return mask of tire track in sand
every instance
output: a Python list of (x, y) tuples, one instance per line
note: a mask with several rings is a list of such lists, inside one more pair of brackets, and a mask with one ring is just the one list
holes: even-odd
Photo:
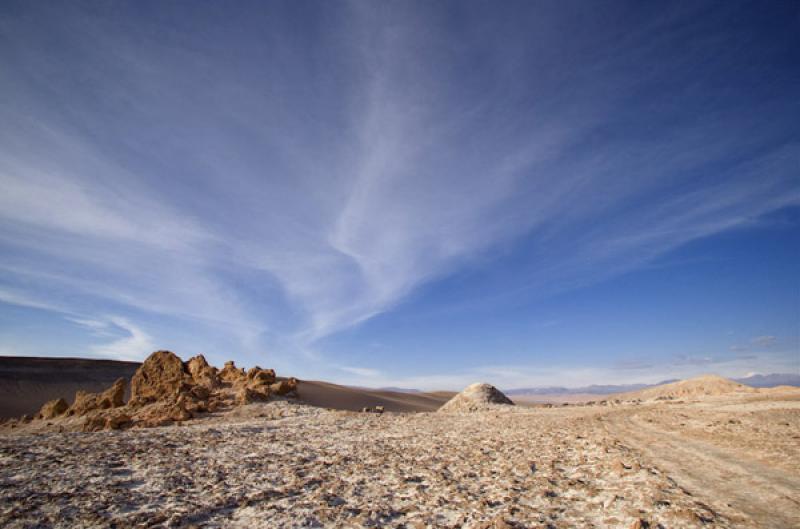
[(688, 492), (723, 514), (735, 518), (737, 513), (746, 517), (757, 527), (776, 529), (800, 528), (800, 478), (748, 458), (743, 454), (724, 449), (706, 442), (681, 435), (680, 431), (663, 429), (629, 412), (613, 412), (603, 417), (611, 433), (625, 443), (640, 451)]

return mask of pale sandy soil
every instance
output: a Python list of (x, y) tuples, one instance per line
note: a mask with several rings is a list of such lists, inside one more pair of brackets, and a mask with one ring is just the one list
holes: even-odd
[(676, 479), (690, 493), (714, 506), (717, 511), (735, 521), (738, 526), (750, 525), (768, 528), (800, 528), (800, 394), (796, 393), (768, 399), (759, 396), (748, 398), (718, 397), (691, 403), (644, 406), (637, 409), (621, 409), (602, 417), (608, 429)]
[(608, 395), (582, 393), (572, 393), (568, 394), (541, 394), (531, 395), (527, 394), (510, 396), (516, 404), (535, 404), (539, 403), (548, 404), (579, 403), (583, 403), (591, 401), (600, 401), (608, 398)]
[(0, 434), (0, 527), (411, 527), (633, 527), (639, 519), (653, 527), (800, 527), (800, 453), (800, 406), (792, 395), (711, 400), (698, 403), (550, 408), (512, 407), (512, 411), (455, 415), (430, 413), (367, 414), (333, 411), (285, 402), (250, 405), (225, 415), (193, 421), (183, 426), (101, 433), (28, 433), (17, 431)]

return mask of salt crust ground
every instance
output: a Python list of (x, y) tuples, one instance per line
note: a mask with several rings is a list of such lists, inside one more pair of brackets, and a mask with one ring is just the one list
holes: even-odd
[[(635, 448), (638, 434), (653, 436), (632, 419), (648, 427), (658, 423), (672, 428), (691, 417), (688, 432), (698, 440), (718, 430), (721, 450), (736, 438), (736, 423), (717, 421), (706, 408), (696, 414), (678, 404), (611, 409), (601, 407), (537, 409), (517, 407), (504, 412), (388, 414), (380, 415), (325, 410), (286, 402), (248, 405), (227, 414), (172, 427), (92, 433), (8, 433), (0, 435), (0, 527), (235, 527), (248, 528), (315, 527), (556, 527), (759, 527), (759, 521), (725, 503), (725, 499), (687, 489), (642, 450)], [(791, 442), (800, 432), (800, 410), (779, 408), (777, 456), (754, 441), (755, 455), (764, 448), (766, 461), (796, 457), (797, 445)], [(771, 410), (766, 407), (750, 420), (759, 421)]]

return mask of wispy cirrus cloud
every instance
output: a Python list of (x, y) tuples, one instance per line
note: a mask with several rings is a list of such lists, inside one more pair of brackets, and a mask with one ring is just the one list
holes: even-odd
[(96, 335), (106, 335), (109, 324), (107, 321), (97, 319), (93, 319), (74, 317), (66, 317), (67, 320), (78, 325), (89, 329)]
[(365, 379), (372, 380), (384, 377), (383, 373), (379, 370), (375, 369), (358, 367), (346, 366), (341, 366), (340, 369), (345, 372), (351, 374), (356, 375)]
[[(623, 273), (685, 243), (742, 225), (781, 207), (800, 204), (795, 178), (799, 147), (781, 135), (764, 146), (749, 133), (766, 125), (687, 93), (674, 105), (691, 104), (691, 115), (677, 117), (667, 97), (662, 108), (640, 98), (641, 91), (680, 93), (669, 72), (702, 69), (704, 55), (664, 56), (683, 36), (660, 31), (687, 12), (648, 20), (623, 36), (597, 28), (597, 40), (562, 41), (552, 28), (571, 21), (550, 8), (490, 20), (471, 12), (465, 29), (443, 25), (434, 6), (388, 9), (356, 2), (346, 12), (319, 12), (329, 23), (304, 42), (277, 16), (253, 26), (245, 16), (233, 27), (219, 26), (209, 12), (146, 39), (137, 14), (44, 5), (0, 21), (8, 43), (0, 55), (10, 67), (0, 86), (15, 104), (0, 106), (0, 249), (6, 302), (76, 314), (86, 321), (130, 311), (111, 324), (128, 335), (92, 351), (134, 356), (159, 341), (159, 332), (136, 322), (142, 316), (165, 315), (201, 332), (212, 327), (232, 336), (232, 346), (253, 354), (267, 347), (320, 360), (313, 344), (389, 310), (426, 284), (474, 264), (515, 255), (519, 276), (486, 293), (486, 297), (527, 289), (571, 288)], [(605, 52), (588, 62), (582, 57), (600, 41)], [(639, 63), (662, 64), (663, 70), (639, 71)], [(766, 99), (752, 114), (775, 109)], [(51, 36), (65, 43), (55, 51), (49, 44)], [(209, 40), (204, 33), (216, 31), (224, 38)]]
[(123, 360), (140, 360), (156, 348), (153, 338), (140, 328), (124, 318), (118, 317), (110, 317), (107, 323), (95, 321), (83, 321), (83, 324), (95, 331), (98, 327), (124, 333), (123, 336), (109, 342), (95, 345), (90, 348), (90, 354), (103, 358), (111, 358)]

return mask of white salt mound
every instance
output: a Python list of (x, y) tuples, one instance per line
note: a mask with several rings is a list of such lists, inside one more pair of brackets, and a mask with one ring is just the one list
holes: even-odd
[(450, 413), (459, 412), (470, 412), (494, 410), (504, 406), (515, 405), (510, 399), (495, 387), (486, 383), (474, 383), (455, 396), (441, 407), (438, 411)]

